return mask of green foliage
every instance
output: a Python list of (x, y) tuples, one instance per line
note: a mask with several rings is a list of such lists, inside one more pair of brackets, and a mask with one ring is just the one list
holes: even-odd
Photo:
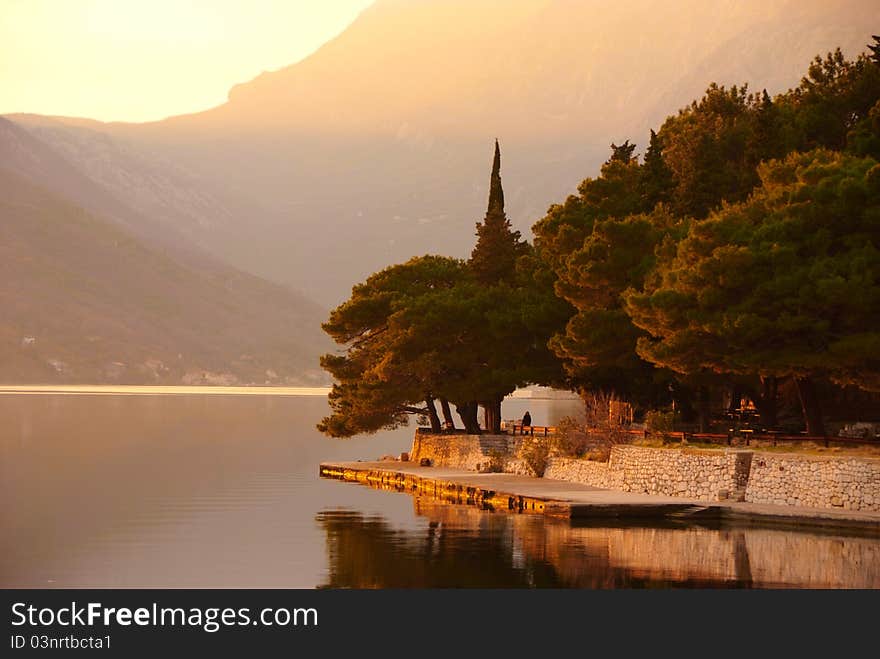
[(863, 156), (871, 156), (876, 160), (880, 160), (880, 100), (871, 109), (866, 117), (857, 123), (847, 136), (848, 148), (853, 154)]
[(876, 35), (871, 35), (875, 43), (868, 45), (868, 49), (872, 52), (870, 58), (875, 65), (880, 66), (880, 36)]
[(407, 415), (433, 412), (433, 399), (444, 399), (457, 405), (468, 431), (479, 432), (471, 416), (478, 402), (486, 408), (491, 431), (500, 423), (500, 400), (525, 383), (554, 383), (563, 378), (560, 362), (547, 346), (550, 336), (562, 326), (572, 311), (568, 305), (553, 295), (552, 281), (526, 242), (522, 242), (503, 216), (503, 192), (500, 185), (500, 153), (496, 144), (489, 209), (470, 262), (438, 256), (423, 256), (381, 271), (354, 288), (350, 299), (333, 311), (323, 327), (345, 350), (345, 355), (325, 355), (320, 364), (336, 378), (330, 398), (332, 414), (321, 422), (318, 429), (336, 437), (396, 427), (406, 422)]
[(787, 122), (792, 128), (793, 136), (789, 150), (807, 150), (817, 147), (823, 147), (835, 150), (845, 150), (848, 145), (848, 136), (851, 130), (867, 117), (871, 109), (880, 98), (880, 67), (864, 54), (851, 61), (846, 60), (839, 49), (823, 58), (817, 56), (810, 65), (807, 74), (797, 88), (780, 99)]
[(646, 428), (652, 436), (660, 438), (665, 443), (671, 440), (671, 433), (674, 432), (674, 426), (676, 418), (676, 414), (670, 410), (651, 410), (646, 413), (645, 418)]
[(635, 399), (655, 399), (657, 379), (654, 367), (641, 359), (635, 352), (636, 341), (644, 332), (634, 326), (622, 307), (621, 294), (629, 288), (641, 284), (655, 262), (655, 252), (662, 242), (684, 232), (687, 224), (672, 217), (664, 206), (658, 206), (652, 213), (605, 218), (594, 222), (591, 234), (585, 238), (581, 247), (571, 253), (557, 272), (556, 293), (574, 306), (578, 312), (570, 318), (563, 333), (556, 335), (551, 341), (551, 348), (564, 359), (569, 373), (583, 385), (593, 389), (612, 389)]
[[(498, 421), (501, 397), (524, 383), (561, 383), (590, 390), (612, 390), (647, 408), (668, 404), (673, 384), (682, 409), (694, 411), (693, 391), (706, 403), (708, 388), (732, 378), (764, 383), (792, 375), (804, 402), (811, 397), (813, 375), (880, 391), (880, 115), (880, 41), (876, 38), (871, 53), (847, 62), (839, 50), (814, 60), (797, 88), (774, 97), (739, 86), (710, 85), (703, 97), (671, 117), (651, 136), (642, 164), (631, 141), (614, 145), (598, 176), (582, 181), (577, 194), (554, 206), (534, 226), (534, 249), (521, 239), (505, 215), (497, 141), (486, 218), (477, 225), (477, 243), (468, 262), (426, 256), (378, 273), (353, 290), (352, 299), (334, 311), (324, 329), (347, 349), (345, 355), (326, 355), (321, 364), (338, 380), (330, 399), (333, 413), (320, 427), (331, 434), (345, 435), (403, 424), (406, 413), (429, 410), (434, 397), (453, 401), (463, 410), (475, 410), (478, 401)], [(552, 446), (542, 441), (524, 448), (536, 473), (542, 473)], [(766, 400), (775, 400), (775, 383)]]
[[(612, 145), (612, 154), (596, 179), (586, 179), (564, 204), (552, 206), (534, 228), (537, 255), (556, 276), (555, 291), (577, 310), (551, 344), (576, 384), (590, 388), (611, 388), (644, 405), (662, 404), (666, 388), (674, 378), (666, 367), (688, 376), (677, 388), (683, 395), (694, 381), (718, 383), (717, 374), (771, 375), (787, 370), (777, 366), (795, 338), (820, 351), (833, 349), (807, 337), (821, 304), (811, 302), (812, 315), (781, 314), (779, 306), (741, 308), (734, 297), (709, 288), (689, 296), (680, 293), (707, 254), (698, 251), (698, 237), (707, 229), (703, 219), (713, 213), (735, 213), (733, 207), (760, 217), (759, 202), (747, 201), (757, 185), (769, 196), (769, 183), (761, 179), (761, 163), (818, 145), (876, 158), (880, 153), (880, 70), (875, 58), (863, 56), (848, 62), (839, 51), (815, 59), (798, 87), (773, 99), (766, 92), (750, 93), (746, 85), (727, 87), (711, 84), (703, 97), (670, 118), (651, 137), (642, 165), (634, 155), (634, 144)], [(766, 299), (786, 298), (803, 308), (805, 291), (795, 288), (793, 272), (770, 283), (754, 266), (735, 235), (715, 235), (705, 251), (718, 250), (712, 257), (723, 265), (724, 285), (742, 295), (771, 288)], [(779, 235), (766, 243), (777, 259), (790, 252), (805, 260), (824, 253), (817, 248), (827, 230), (845, 237), (852, 225), (843, 206), (853, 209), (866, 194), (867, 178), (860, 182), (847, 179), (837, 193), (830, 193), (835, 184), (828, 180), (816, 194), (838, 196), (828, 211), (839, 223), (813, 236), (813, 248), (795, 246), (791, 218), (774, 223)], [(750, 341), (756, 348), (747, 364), (725, 362), (733, 338), (745, 328), (763, 338), (776, 336), (773, 342)], [(697, 304), (725, 309), (725, 337), (700, 325), (700, 314), (692, 311)], [(833, 341), (835, 353), (839, 355), (872, 354), (869, 336)], [(835, 250), (820, 262), (832, 273), (847, 268)], [(837, 370), (835, 380), (869, 386), (873, 377), (845, 375)], [(870, 253), (853, 253), (849, 269), (858, 269)], [(759, 333), (753, 320), (757, 315), (776, 328)], [(691, 320), (692, 334), (680, 330), (680, 317)], [(816, 223), (803, 222), (802, 230), (810, 234)], [(759, 220), (742, 221), (747, 233)], [(642, 291), (651, 298), (651, 305), (643, 305)], [(800, 370), (815, 372), (806, 361)], [(871, 232), (864, 224), (859, 239)], [(866, 218), (874, 211), (862, 205)], [(674, 272), (667, 272), (673, 260), (677, 264)], [(830, 290), (830, 278), (820, 290)]]
[(569, 316), (565, 330), (557, 333), (549, 343), (555, 353), (564, 359), (569, 376), (584, 385), (630, 391), (646, 379), (650, 380), (652, 368), (641, 361), (634, 350), (637, 333), (621, 309), (618, 295), (649, 268), (655, 237), (651, 217), (631, 216), (644, 208), (640, 187), (641, 176), (639, 164), (632, 154), (635, 147), (627, 141), (620, 147), (613, 145), (613, 155), (603, 166), (600, 178), (585, 180), (579, 187), (579, 197), (569, 197), (565, 204), (551, 207), (547, 215), (534, 226), (537, 255), (556, 278), (555, 289), (557, 295), (572, 305), (576, 313)]
[[(438, 344), (434, 329), (413, 322), (411, 310), (414, 304), (424, 304), (426, 299), (441, 299), (469, 277), (463, 261), (444, 257), (426, 256), (413, 259), (405, 264), (390, 267), (368, 278), (366, 282), (354, 287), (351, 298), (332, 312), (329, 319), (322, 327), (338, 344), (346, 346), (346, 355), (330, 354), (321, 357), (321, 366), (331, 373), (336, 381), (329, 397), (332, 414), (319, 424), (320, 431), (336, 437), (346, 437), (361, 433), (394, 428), (406, 423), (408, 413), (426, 413), (427, 409), (415, 406), (430, 397), (443, 380), (450, 361), (441, 353), (443, 346)], [(410, 361), (417, 354), (420, 368), (414, 368)]]
[(625, 294), (626, 308), (636, 325), (648, 331), (652, 337), (639, 339), (638, 353), (648, 360), (685, 374), (707, 369), (717, 372), (802, 377), (825, 373), (838, 383), (880, 389), (880, 198), (880, 167), (873, 159), (850, 156), (819, 149), (760, 166), (762, 185), (748, 201), (725, 207), (702, 222), (695, 223), (675, 251), (662, 258), (642, 292), (632, 289)]
[(762, 111), (769, 112), (764, 106), (765, 97), (749, 94), (746, 86), (726, 88), (712, 83), (703, 98), (664, 123), (658, 135), (663, 145), (663, 161), (672, 173), (673, 185), (671, 199), (675, 214), (701, 218), (722, 201), (737, 201), (745, 198), (757, 182), (755, 167), (760, 156), (769, 156), (766, 139), (758, 142), (761, 146), (760, 150), (755, 149), (757, 120)]
[(608, 162), (617, 161), (626, 164), (638, 157), (634, 155), (636, 144), (632, 143), (632, 145), (627, 139), (622, 145), (611, 144), (612, 154)]
[(521, 240), (520, 231), (514, 231), (504, 212), (504, 199), (500, 176), (500, 148), (496, 139), (494, 160), (490, 183), (490, 193), (487, 211), (484, 221), (476, 225), (477, 241), (468, 264), (479, 282), (491, 285), (511, 280), (515, 273), (517, 259), (528, 251), (528, 244)]
[(553, 447), (554, 453), (563, 457), (581, 457), (588, 448), (589, 440), (586, 430), (586, 421), (573, 416), (565, 416), (556, 423), (556, 432), (553, 438)]
[(652, 129), (650, 133), (649, 145), (645, 152), (643, 165), (640, 170), (639, 190), (642, 209), (653, 209), (658, 203), (666, 203), (670, 202), (673, 183), (673, 171), (667, 166), (663, 157), (663, 147), (660, 139), (656, 132)]
[(586, 179), (578, 187), (579, 196), (570, 196), (564, 203), (551, 206), (546, 215), (533, 226), (535, 237), (535, 247), (540, 257), (555, 271), (564, 267), (567, 257), (582, 246), (585, 239), (591, 234), (596, 221), (612, 217), (624, 217), (644, 210), (638, 191), (640, 176), (639, 163), (634, 159), (627, 162), (611, 159), (602, 166), (600, 177), (593, 179)]
[(543, 477), (549, 462), (552, 449), (552, 440), (550, 437), (538, 436), (524, 436), (521, 441), (517, 454), (520, 459), (523, 460), (535, 477)]

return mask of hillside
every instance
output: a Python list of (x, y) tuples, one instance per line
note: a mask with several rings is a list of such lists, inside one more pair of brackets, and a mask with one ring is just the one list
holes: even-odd
[[(135, 148), (88, 125), (69, 125), (64, 122), (34, 115), (29, 115), (14, 122), (0, 117), (0, 161), (9, 170), (93, 213), (120, 225), (128, 231), (150, 243), (171, 251), (183, 261), (198, 261), (204, 266), (213, 241), (205, 241), (206, 236), (222, 234), (230, 241), (238, 239), (238, 232), (231, 237), (226, 233), (237, 224), (234, 218), (254, 209), (253, 201), (241, 202), (229, 193), (213, 194), (202, 179), (173, 162), (153, 154), (147, 150)], [(264, 214), (249, 212), (249, 216)]]
[(324, 313), (320, 307), (286, 288), (230, 268), (195, 259), (185, 265), (162, 249), (151, 247), (116, 224), (96, 216), (5, 169), (0, 169), (0, 331), (0, 382), (247, 383), (291, 383), (312, 384), (323, 381), (315, 357), (325, 346), (318, 325)]
[(329, 305), (346, 297), (352, 284), (384, 265), (428, 252), (465, 256), (472, 245), (474, 224), (485, 207), (486, 179), (494, 136), (501, 139), (509, 214), (517, 228), (526, 232), (552, 202), (565, 197), (607, 157), (609, 143), (632, 139), (643, 148), (647, 131), (714, 82), (779, 92), (796, 84), (812, 57), (840, 46), (849, 57), (862, 51), (880, 17), (880, 3), (857, 0), (767, 0), (707, 2), (700, 0), (569, 1), (565, 0), (378, 0), (337, 37), (302, 61), (232, 88), (228, 102), (211, 110), (146, 124), (115, 124), (18, 116), (12, 118), (96, 182), (149, 218), (164, 217), (197, 244), (248, 271), (292, 285)]

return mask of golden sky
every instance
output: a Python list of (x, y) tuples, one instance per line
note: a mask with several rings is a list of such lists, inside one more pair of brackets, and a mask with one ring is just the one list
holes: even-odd
[(223, 103), (231, 86), (251, 79), (264, 70), (273, 70), (298, 61), (344, 29), (373, 0), (0, 0), (0, 114), (18, 112), (86, 117), (104, 120), (144, 121), (205, 109)]

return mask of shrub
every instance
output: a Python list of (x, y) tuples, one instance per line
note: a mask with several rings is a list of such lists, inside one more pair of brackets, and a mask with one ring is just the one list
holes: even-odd
[(579, 457), (585, 453), (589, 447), (589, 437), (586, 431), (586, 422), (571, 416), (567, 416), (561, 419), (556, 426), (556, 432), (551, 447), (551, 454), (566, 457)]
[(652, 410), (646, 413), (645, 420), (646, 428), (653, 437), (661, 439), (664, 443), (672, 441), (671, 433), (674, 431), (675, 413), (671, 411), (663, 410)]
[(483, 473), (503, 473), (506, 471), (507, 463), (507, 456), (506, 452), (498, 449), (491, 449), (488, 453), (489, 457), (489, 461), (483, 465), (479, 465), (477, 470)]
[(583, 457), (585, 459), (590, 461), (607, 462), (610, 458), (611, 450), (611, 446), (600, 446), (602, 447), (597, 447), (587, 452)]
[(523, 436), (518, 452), (518, 457), (524, 461), (534, 476), (538, 477), (542, 477), (548, 465), (548, 461), (551, 453), (552, 437), (536, 436)]
[(610, 453), (610, 447), (617, 444), (630, 443), (631, 437), (627, 430), (629, 417), (625, 420), (619, 411), (624, 408), (630, 408), (628, 404), (614, 394), (600, 391), (590, 391), (581, 393), (584, 401), (585, 424), (592, 436), (591, 441), (598, 447), (606, 448)]

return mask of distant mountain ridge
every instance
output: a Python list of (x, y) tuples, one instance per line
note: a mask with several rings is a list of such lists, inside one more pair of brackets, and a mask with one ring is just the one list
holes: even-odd
[(725, 0), (709, 3), (698, 0), (582, 0), (378, 0), (337, 37), (302, 61), (232, 88), (227, 103), (207, 111), (140, 125), (18, 115), (10, 119), (65, 158), (80, 174), (136, 211), (152, 236), (169, 230), (237, 267), (295, 287), (329, 306), (343, 300), (353, 284), (379, 268), (425, 252), (467, 256), (473, 244), (474, 223), (484, 210), (492, 138), (501, 138), (509, 217), (525, 234), (551, 203), (561, 201), (607, 157), (610, 141), (635, 140), (643, 151), (647, 129), (699, 96), (710, 82), (749, 85), (775, 93), (797, 84), (813, 56), (840, 46), (849, 57), (861, 52), (880, 21), (880, 3), (857, 0)]
[(325, 381), (315, 358), (327, 345), (317, 326), (325, 310), (289, 289), (183, 250), (173, 255), (134, 236), (122, 224), (101, 218), (7, 169), (0, 168), (0, 357), (0, 383), (105, 382), (179, 384), (319, 384)]

